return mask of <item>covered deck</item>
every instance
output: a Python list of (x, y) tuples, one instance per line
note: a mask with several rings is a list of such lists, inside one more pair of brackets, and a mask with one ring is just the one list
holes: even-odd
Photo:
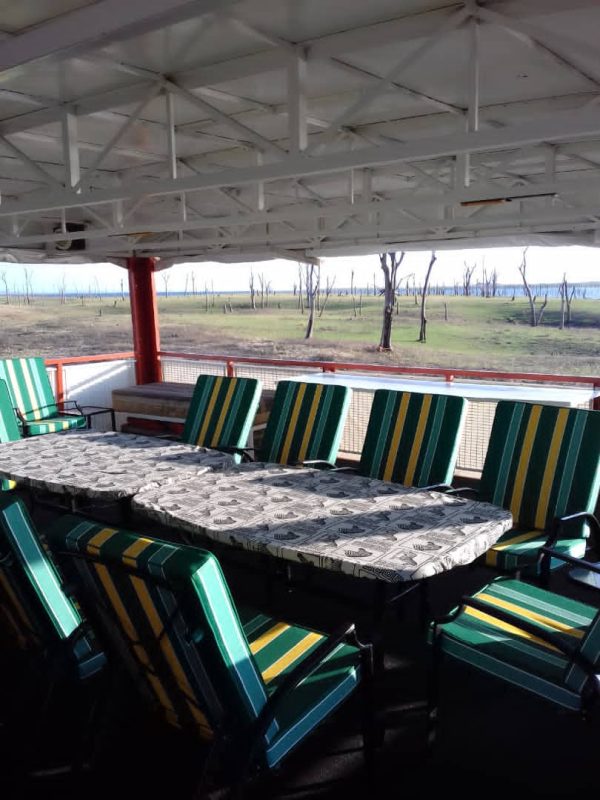
[[(408, 385), (472, 398), (460, 444), (456, 476), (476, 485), (481, 473), (497, 401), (504, 397), (562, 407), (600, 409), (600, 377), (463, 370), (459, 364), (441, 368), (262, 359), (224, 354), (178, 353), (161, 349), (155, 282), (157, 272), (180, 262), (241, 262), (284, 258), (294, 267), (327, 257), (413, 250), (519, 245), (599, 245), (600, 67), (596, 39), (600, 7), (595, 0), (470, 0), (448, 3), (431, 0), (284, 0), (134, 0), (52, 0), (46, 4), (20, 3), (6, 9), (0, 51), (0, 260), (16, 263), (114, 263), (127, 270), (132, 313), (133, 351), (46, 360), (55, 398), (116, 408), (118, 428), (149, 432), (180, 431), (199, 375), (260, 378), (264, 391), (254, 431), (259, 439), (279, 381), (298, 378), (321, 385), (356, 384), (339, 448), (344, 464), (358, 462), (375, 387)], [(248, 785), (249, 796), (312, 797), (384, 796), (406, 792), (573, 794), (594, 789), (597, 781), (596, 728), (508, 685), (450, 662), (444, 669), (438, 742), (432, 753), (426, 749), (426, 698), (430, 656), (417, 591), (384, 619), (385, 657), (374, 700), (386, 732), (369, 776), (362, 765), (359, 698), (354, 697), (286, 760), (271, 782)], [(0, 729), (8, 796), (104, 797), (109, 792), (180, 798), (191, 796), (203, 754), (183, 733), (159, 724), (129, 690), (101, 706), (97, 755), (90, 771), (65, 775), (28, 775), (29, 764), (9, 726)], [(349, 615), (346, 607), (284, 580), (269, 592), (258, 554), (246, 552), (221, 560), (237, 603), (262, 604), (274, 617), (328, 632)], [(431, 614), (443, 614), (491, 580), (487, 568), (459, 566), (431, 577)], [(576, 585), (560, 572), (552, 577), (551, 589), (598, 607), (596, 592)], [(137, 534), (174, 539), (172, 527), (136, 519)], [(57, 522), (60, 513), (37, 506), (33, 517), (41, 531)], [(328, 573), (314, 582), (348, 592), (347, 576)], [(78, 710), (66, 703), (64, 742), (77, 749), (67, 723)], [(107, 524), (106, 509), (91, 504), (84, 513)], [(359, 628), (370, 625), (369, 612), (356, 612)], [(107, 421), (95, 416), (92, 427), (105, 430)], [(222, 797), (222, 786), (200, 796)]]

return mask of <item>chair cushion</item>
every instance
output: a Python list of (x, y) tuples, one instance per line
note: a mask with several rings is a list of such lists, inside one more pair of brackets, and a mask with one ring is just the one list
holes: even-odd
[(283, 464), (292, 464), (308, 460), (321, 460), (334, 463), (337, 456), (344, 423), (350, 401), (351, 391), (348, 387), (289, 381), (279, 381), (277, 387), (260, 449), (257, 453), (257, 460)]
[(569, 658), (550, 645), (518, 628), (518, 619), (522, 618), (563, 639), (571, 646), (579, 646), (596, 615), (598, 609), (514, 579), (500, 578), (482, 589), (474, 597), (515, 616), (515, 627), (473, 608), (464, 608), (455, 620), (440, 626), (440, 643), (443, 651), (456, 658), (477, 668), (567, 708), (578, 709), (582, 706), (579, 693), (565, 685), (565, 675), (570, 666)]
[(261, 392), (261, 383), (257, 379), (206, 375), (201, 375), (197, 380), (182, 434), (182, 440), (191, 444), (208, 447), (246, 447), (251, 427), (259, 404)]
[(22, 357), (11, 359), (0, 359), (0, 379), (6, 381), (14, 407), (18, 409), (27, 421), (38, 421), (47, 417), (57, 416), (57, 407), (43, 358), (37, 357)]
[[(266, 752), (267, 763), (273, 767), (344, 700), (354, 691), (360, 680), (359, 652), (358, 648), (342, 643), (311, 675), (299, 684), (280, 707), (276, 719), (279, 731), (271, 740)], [(249, 609), (241, 609), (240, 616), (254, 658), (265, 682), (268, 691), (271, 695), (292, 670), (300, 664), (325, 639), (325, 635), (309, 629), (279, 621)]]
[(34, 422), (27, 422), (23, 424), (24, 434), (29, 436), (53, 433), (66, 430), (84, 428), (86, 427), (86, 420), (85, 416), (77, 415), (67, 415), (63, 416), (57, 416)]
[[(522, 570), (529, 574), (539, 574), (537, 559), (540, 549), (544, 546), (548, 537), (548, 532), (536, 530), (526, 530), (515, 528), (505, 533), (485, 555), (485, 565), (509, 572), (518, 570)], [(563, 538), (556, 543), (555, 549), (560, 552), (578, 558), (584, 557), (586, 548), (586, 540), (582, 538), (567, 539)], [(564, 566), (564, 562), (557, 559), (551, 559), (551, 568), (555, 569)]]

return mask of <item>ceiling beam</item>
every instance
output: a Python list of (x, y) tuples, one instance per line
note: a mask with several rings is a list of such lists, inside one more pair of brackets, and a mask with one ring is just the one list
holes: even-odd
[(10, 71), (51, 55), (73, 55), (116, 40), (129, 38), (193, 17), (197, 17), (231, 3), (235, 0), (126, 0), (100, 0), (59, 16), (0, 42), (0, 73), (3, 79), (10, 75)]
[(23, 201), (7, 201), (0, 206), (0, 217), (11, 213), (36, 212), (67, 207), (94, 205), (121, 199), (134, 199), (143, 195), (159, 195), (256, 183), (258, 181), (268, 181), (342, 172), (355, 168), (373, 167), (402, 162), (422, 161), (465, 153), (485, 152), (513, 148), (542, 142), (569, 141), (600, 136), (600, 110), (589, 110), (576, 113), (558, 113), (520, 124), (494, 129), (432, 137), (422, 137), (411, 142), (339, 152), (308, 158), (304, 155), (288, 157), (276, 162), (253, 167), (227, 168), (211, 173), (172, 180), (142, 181), (128, 181), (119, 187), (78, 194), (69, 191), (46, 193), (42, 192)]

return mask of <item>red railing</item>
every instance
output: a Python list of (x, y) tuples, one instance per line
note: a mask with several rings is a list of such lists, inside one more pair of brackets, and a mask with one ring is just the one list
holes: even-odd
[(132, 352), (127, 352), (97, 355), (64, 357), (58, 358), (45, 359), (45, 366), (56, 368), (55, 387), (55, 394), (58, 402), (62, 402), (65, 400), (64, 383), (64, 366), (67, 365), (124, 360), (135, 358), (135, 354)]
[(561, 375), (541, 373), (504, 372), (485, 370), (476, 370), (436, 367), (419, 367), (378, 364), (369, 364), (354, 362), (338, 362), (289, 359), (274, 359), (250, 356), (235, 356), (215, 354), (202, 354), (180, 353), (168, 351), (159, 351), (159, 357), (189, 360), (225, 362), (228, 374), (233, 374), (236, 364), (251, 364), (284, 368), (288, 367), (317, 368), (325, 372), (348, 371), (385, 373), (395, 375), (425, 375), (435, 377), (442, 377), (447, 381), (452, 381), (456, 378), (465, 378), (491, 380), (507, 380), (563, 384), (576, 384), (589, 385), (600, 390), (600, 376)]

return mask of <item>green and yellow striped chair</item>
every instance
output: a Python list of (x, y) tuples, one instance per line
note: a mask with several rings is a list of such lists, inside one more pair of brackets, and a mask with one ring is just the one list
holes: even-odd
[(418, 487), (450, 483), (456, 462), (460, 438), (466, 414), (467, 402), (464, 398), (452, 396), (393, 391), (380, 389), (375, 392), (358, 470), (359, 474), (378, 479)]
[[(19, 440), (21, 435), (16, 415), (13, 407), (11, 398), (5, 381), (0, 380), (0, 443), (4, 443)], [(0, 490), (6, 491), (15, 487), (15, 481), (0, 478)]]
[(261, 383), (257, 379), (202, 375), (197, 380), (181, 437), (184, 442), (195, 445), (217, 449), (242, 448), (246, 445), (261, 397)]
[(335, 463), (352, 392), (348, 387), (289, 381), (280, 381), (277, 385), (272, 408), (266, 426), (261, 446), (256, 452), (257, 461), (285, 464), (300, 464), (308, 462), (326, 462), (331, 465)]
[[(538, 573), (540, 550), (548, 539), (557, 519), (580, 512), (593, 513), (600, 487), (600, 412), (583, 409), (572, 409), (505, 401), (500, 401), (497, 407), (479, 488), (479, 498), (510, 510), (513, 516), (514, 528), (505, 534), (485, 555), (486, 565), (505, 571), (523, 571)], [(585, 555), (587, 528), (583, 519), (564, 526), (555, 545), (556, 551), (576, 557)], [(556, 559), (551, 566), (561, 566)]]
[(370, 649), (346, 643), (353, 626), (329, 636), (248, 610), (237, 612), (217, 559), (206, 551), (117, 530), (77, 517), (64, 517), (49, 535), (51, 546), (66, 568), (75, 568), (82, 601), (110, 653), (133, 674), (135, 681), (167, 723), (193, 733), (201, 740), (227, 750), (224, 754), (232, 778), (241, 779), (250, 767), (273, 768), (358, 687), (370, 667)]
[(28, 436), (51, 433), (77, 428), (86, 428), (86, 417), (77, 412), (77, 405), (72, 401), (66, 401), (73, 409), (73, 413), (61, 414), (54, 396), (43, 358), (29, 358), (0, 359), (0, 379), (6, 381), (13, 406), (18, 416), (23, 435)]
[[(435, 738), (436, 728), (440, 670), (443, 658), (447, 656), (515, 687), (527, 691), (566, 709), (588, 713), (596, 706), (600, 687), (596, 675), (600, 670), (600, 612), (597, 608), (510, 577), (500, 577), (470, 597), (464, 597), (459, 607), (446, 617), (433, 623), (430, 631), (433, 665), (429, 701), (429, 730), (431, 742)], [(561, 557), (548, 551), (548, 556)], [(599, 573), (600, 565), (592, 566)]]
[(72, 664), (80, 678), (87, 678), (99, 671), (105, 663), (104, 654), (97, 648), (91, 635), (85, 627), (78, 609), (64, 591), (59, 575), (39, 539), (26, 508), (22, 501), (10, 494), (0, 495), (0, 623), (4, 650), (18, 649), (31, 653), (34, 657), (48, 661), (58, 657), (62, 666)]

